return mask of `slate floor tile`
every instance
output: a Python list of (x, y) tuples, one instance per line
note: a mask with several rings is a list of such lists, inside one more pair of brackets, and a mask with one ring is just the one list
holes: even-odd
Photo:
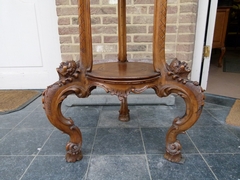
[(26, 169), (29, 165), (33, 158), (33, 156), (0, 156), (0, 179), (5, 180), (19, 180), (19, 179), (25, 171)]
[(61, 108), (66, 117), (71, 117), (74, 121), (76, 126), (79, 126), (82, 133), (83, 139), (82, 151), (84, 156), (81, 161), (74, 163), (66, 163), (65, 158), (65, 147), (70, 136), (61, 133), (58, 129), (54, 128), (47, 119), (41, 103), (42, 96), (38, 98), (22, 110), (10, 114), (0, 115), (0, 179), (8, 180), (24, 178), (20, 180), (37, 179), (73, 179), (110, 180), (159, 179), (190, 179), (199, 180), (217, 179), (221, 180), (230, 179), (240, 179), (239, 175), (240, 149), (240, 128), (225, 124), (225, 119), (236, 99), (214, 96), (208, 94), (203, 112), (197, 123), (184, 134), (177, 135), (182, 145), (182, 153), (185, 160), (185, 164), (180, 164), (172, 163), (164, 159), (165, 147), (165, 139), (167, 131), (172, 124), (174, 118), (184, 115), (186, 106), (182, 98), (176, 96), (176, 104), (172, 106), (156, 105), (137, 105), (129, 106), (131, 120), (125, 123), (118, 120), (120, 105), (120, 101), (118, 106), (78, 106), (68, 107), (63, 104)]
[(100, 111), (98, 107), (82, 106), (75, 106), (68, 108), (68, 109), (64, 115), (67, 119), (68, 118), (70, 117), (74, 122), (76, 126), (81, 127), (97, 127), (98, 122), (99, 118), (99, 115)]
[(77, 179), (83, 179), (86, 173), (88, 165), (89, 160), (89, 156), (84, 156), (82, 160), (75, 163), (66, 163), (64, 156), (37, 156), (27, 171), (24, 175), (22, 179), (23, 180), (56, 180)]
[(40, 128), (48, 128), (53, 129), (54, 127), (49, 121), (47, 118), (46, 114), (42, 112), (34, 111), (33, 112), (29, 114), (30, 115), (26, 117), (16, 128), (35, 128), (33, 129)]
[(229, 107), (221, 105), (211, 103), (205, 102), (204, 105), (203, 109), (204, 108), (206, 110), (210, 109), (221, 110), (223, 108), (229, 108)]
[(43, 108), (43, 104), (42, 103), (38, 103), (40, 104), (33, 110), (35, 111), (45, 113), (45, 110)]
[(240, 148), (239, 150), (238, 146), (240, 142), (239, 139), (226, 128), (226, 127), (219, 126), (217, 127), (193, 127), (192, 129), (188, 130), (188, 133), (191, 138), (199, 150), (203, 153), (240, 153)]
[(216, 126), (221, 125), (221, 123), (211, 115), (208, 111), (204, 110), (203, 110), (199, 118), (195, 124), (193, 125), (196, 126)]
[(166, 128), (143, 128), (141, 129), (143, 138), (146, 151), (147, 154), (161, 154), (165, 153), (165, 144)]
[(172, 105), (176, 107), (174, 108), (180, 109), (184, 109), (185, 110), (186, 109), (186, 105), (184, 100), (182, 99), (184, 98), (182, 98), (178, 95), (175, 94), (174, 97), (175, 95), (175, 105)]
[(150, 179), (149, 174), (147, 169), (146, 160), (145, 156), (93, 156), (90, 162), (90, 166), (87, 178), (89, 180), (141, 180), (148, 180)]
[[(165, 144), (166, 134), (168, 130), (168, 128), (141, 128), (142, 131), (144, 143), (146, 149), (146, 153), (149, 154), (161, 154), (165, 153), (166, 146)], [(179, 134), (178, 136), (178, 140), (179, 140), (182, 146), (182, 150), (180, 151), (184, 154), (189, 153), (198, 153), (197, 149), (195, 147), (192, 143), (191, 141), (186, 134)]]
[(141, 137), (140, 131), (139, 129), (131, 128), (99, 128), (96, 137), (93, 152), (94, 155), (101, 155), (105, 154), (106, 155), (120, 155), (139, 154), (144, 154), (143, 143)]
[(235, 102), (236, 99), (234, 98), (227, 97), (215, 95), (206, 93), (205, 96), (205, 102), (212, 103), (218, 105), (220, 105), (228, 107), (232, 107)]
[(147, 107), (139, 108), (137, 109), (138, 113), (139, 126), (142, 127), (170, 127), (173, 121), (176, 117), (173, 110), (167, 109), (161, 109), (158, 107), (153, 107), (145, 106)]
[(227, 128), (233, 133), (240, 139), (240, 127), (232, 126), (228, 125)]
[(52, 130), (48, 129), (16, 129), (12, 131), (9, 134), (3, 138), (0, 143), (0, 155), (34, 155), (38, 153), (38, 148), (41, 148), (46, 140), (49, 136), (51, 134)]
[(25, 111), (30, 112), (40, 107), (43, 107), (41, 106), (42, 104), (42, 96), (41, 95), (32, 102), (22, 109), (21, 110), (21, 111)]
[(212, 174), (210, 170), (203, 160), (200, 155), (186, 155), (186, 160), (184, 164), (171, 163), (163, 158), (163, 155), (148, 155), (148, 161), (152, 180), (163, 179), (170, 179), (195, 180), (213, 180), (215, 179), (213, 174)]
[(10, 113), (8, 114), (0, 115), (0, 128), (6, 129), (10, 129), (13, 128), (26, 118), (29, 114), (29, 112), (19, 111), (17, 112)]
[(226, 107), (220, 109), (219, 110), (213, 109), (208, 109), (207, 111), (216, 119), (222, 124), (225, 124), (226, 122), (226, 118), (228, 115), (231, 109), (232, 108)]
[(240, 179), (240, 168), (239, 170), (240, 164), (240, 154), (205, 154), (203, 155), (209, 165), (219, 180), (236, 180)]
[(98, 126), (99, 127), (112, 128), (110, 127), (130, 128), (137, 128), (139, 125), (137, 117), (137, 111), (135, 110), (131, 110), (130, 113), (130, 121), (126, 122), (123, 122), (118, 119), (119, 117), (119, 112), (117, 111), (103, 110), (100, 114)]
[[(65, 155), (66, 153), (65, 147), (67, 142), (69, 141), (69, 136), (66, 134), (64, 134), (58, 130), (55, 130), (50, 137), (42, 149), (39, 154), (42, 155)], [(83, 139), (82, 146), (82, 151), (83, 155), (86, 155), (91, 154), (92, 146), (93, 148), (93, 143), (95, 135), (96, 129), (94, 128), (81, 128), (82, 138)]]
[(1, 139), (2, 138), (10, 131), (12, 130), (10, 129), (0, 129), (0, 141)]

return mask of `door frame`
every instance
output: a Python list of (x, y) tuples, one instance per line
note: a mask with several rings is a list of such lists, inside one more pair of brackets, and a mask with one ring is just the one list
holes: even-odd
[[(203, 89), (206, 89), (208, 80), (209, 70), (210, 65), (211, 53), (213, 39), (215, 24), (218, 0), (199, 0), (198, 5), (197, 23), (196, 26), (195, 43), (193, 57), (191, 80), (200, 82), (201, 85)], [(204, 46), (209, 46), (210, 48), (210, 53), (208, 57), (203, 57), (203, 52)]]

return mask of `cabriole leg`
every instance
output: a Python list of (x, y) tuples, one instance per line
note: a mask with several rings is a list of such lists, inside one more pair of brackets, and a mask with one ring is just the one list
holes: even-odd
[(181, 87), (181, 85), (178, 89), (177, 86), (174, 91), (174, 92), (183, 98), (186, 104), (186, 109), (185, 114), (183, 117), (179, 117), (175, 118), (172, 124), (172, 125), (168, 131), (166, 137), (166, 152), (164, 156), (166, 159), (172, 162), (183, 163), (184, 161), (181, 154), (181, 145), (177, 137), (179, 134), (184, 133), (195, 124), (199, 117), (202, 111), (202, 109), (204, 102), (204, 96), (202, 92), (201, 88), (202, 87), (194, 85), (191, 81), (185, 85)]
[(196, 122), (201, 114), (204, 103), (205, 97), (203, 93), (203, 89), (201, 88), (197, 82), (188, 81), (187, 77), (190, 71), (187, 66), (186, 62), (181, 62), (176, 59), (174, 59), (171, 64), (167, 67), (168, 71), (167, 74), (166, 81), (155, 89), (158, 96), (162, 97), (167, 96), (172, 93), (174, 93), (182, 97), (185, 102), (186, 106), (186, 110), (184, 116), (175, 118), (170, 128), (167, 133), (166, 138), (166, 152), (164, 156), (168, 161), (180, 163), (183, 162), (181, 151), (181, 144), (177, 138), (178, 134), (183, 133), (193, 126)]
[(57, 70), (59, 74), (60, 80), (47, 88), (44, 92), (42, 101), (45, 112), (51, 124), (63, 132), (69, 135), (70, 139), (66, 146), (66, 162), (74, 162), (82, 159), (82, 154), (81, 150), (82, 144), (82, 135), (80, 129), (76, 126), (71, 118), (65, 118), (61, 111), (61, 105), (64, 99), (70, 94), (74, 94), (80, 98), (87, 97), (90, 93), (90, 89), (86, 89), (84, 85), (81, 80), (81, 74), (79, 69), (78, 64), (73, 61), (69, 61), (67, 62), (63, 62)]

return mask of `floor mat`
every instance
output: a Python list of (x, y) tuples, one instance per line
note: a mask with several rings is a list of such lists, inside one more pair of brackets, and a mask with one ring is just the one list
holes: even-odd
[(240, 73), (240, 58), (226, 58), (224, 59), (223, 68), (223, 72), (229, 72), (236, 73)]
[(226, 123), (231, 125), (238, 126), (240, 127), (240, 100), (236, 100), (230, 111), (230, 112), (226, 119)]
[(34, 100), (41, 95), (42, 92), (41, 91), (33, 90), (0, 90), (0, 114), (5, 114), (20, 110), (26, 106)]

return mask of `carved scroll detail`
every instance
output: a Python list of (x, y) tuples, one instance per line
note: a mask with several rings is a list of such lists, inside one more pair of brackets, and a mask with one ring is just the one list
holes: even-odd
[(81, 148), (80, 144), (76, 144), (71, 142), (68, 142), (66, 146), (67, 153), (70, 154), (74, 155), (79, 154), (80, 150), (81, 152)]
[(175, 74), (179, 74), (180, 77), (184, 77), (187, 78), (186, 74), (187, 75), (192, 71), (188, 68), (188, 64), (186, 62), (182, 62), (180, 61), (176, 58), (174, 59), (173, 60), (169, 66), (169, 70), (173, 72)]
[(102, 83), (94, 82), (93, 84), (96, 86), (103, 88), (106, 92), (111, 94), (112, 95), (116, 95), (119, 99), (121, 102), (122, 98), (126, 98), (131, 92), (138, 94), (143, 92), (150, 87), (146, 86), (140, 86), (139, 88), (133, 85), (133, 86), (130, 85), (123, 89), (121, 88), (113, 87), (112, 84)]
[(166, 150), (167, 152), (173, 155), (177, 155), (180, 154), (181, 146), (180, 142), (178, 140), (173, 143), (167, 145)]
[(76, 63), (76, 62), (72, 60), (73, 61), (62, 62), (57, 70), (59, 77), (60, 81), (59, 82), (59, 86), (65, 85), (68, 82), (72, 82), (73, 80), (78, 78), (80, 73), (81, 73), (80, 67), (79, 66), (79, 62)]
[(61, 111), (61, 105), (65, 98), (70, 94), (74, 94), (80, 98), (86, 97), (90, 95), (91, 91), (95, 86), (89, 86), (86, 80), (82, 78), (81, 72), (78, 63), (71, 61), (60, 63), (60, 67), (56, 69), (59, 75), (60, 80), (55, 83), (47, 88), (43, 93), (42, 103), (49, 120), (54, 126), (63, 132), (70, 136), (70, 140), (66, 146), (67, 153), (66, 154), (66, 161), (70, 162), (74, 162), (82, 158), (81, 147), (82, 141), (82, 137), (80, 129), (75, 125), (73, 119), (64, 117)]
[(67, 162), (73, 162), (81, 160), (83, 156), (81, 152), (81, 143), (77, 144), (76, 143), (68, 142), (66, 146), (66, 158)]
[(185, 83), (190, 80), (187, 80), (188, 76), (191, 71), (188, 67), (188, 64), (185, 62), (183, 62), (179, 61), (176, 57), (170, 64), (170, 66), (169, 64), (167, 68), (168, 70), (168, 74), (170, 77), (171, 75), (174, 80), (175, 80), (175, 79), (184, 84), (187, 84)]
[[(181, 145), (177, 138), (178, 134), (183, 133), (192, 126), (196, 122), (200, 115), (204, 104), (204, 96), (202, 88), (196, 83), (195, 83), (191, 81), (185, 80), (187, 82), (179, 81), (175, 81), (175, 79), (171, 78), (170, 77), (169, 81), (166, 81), (164, 85), (161, 84), (157, 86), (153, 87), (153, 88), (156, 92), (156, 93), (159, 97), (163, 97), (167, 96), (172, 93), (174, 93), (180, 96), (185, 101), (186, 105), (186, 109), (185, 113), (183, 117), (176, 117), (173, 122), (172, 125), (168, 131), (166, 138), (166, 153), (164, 157), (170, 161), (175, 162), (181, 162), (182, 157), (181, 152)], [(175, 61), (176, 64), (173, 67), (171, 72), (175, 70), (176, 73), (181, 72), (185, 72), (185, 68), (181, 67), (181, 62), (179, 65), (179, 63)], [(180, 69), (178, 68), (179, 66), (180, 64)]]

